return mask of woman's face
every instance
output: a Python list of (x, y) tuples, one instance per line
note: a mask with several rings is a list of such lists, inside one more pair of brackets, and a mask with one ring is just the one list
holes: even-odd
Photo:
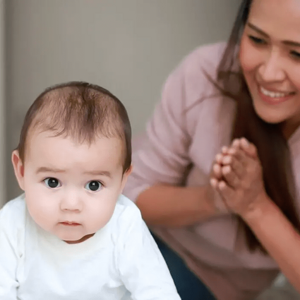
[(264, 121), (271, 123), (283, 123), (284, 134), (288, 137), (293, 133), (300, 123), (300, 0), (253, 0), (248, 20), (241, 39), (239, 58), (244, 75), (251, 94), (256, 112)]

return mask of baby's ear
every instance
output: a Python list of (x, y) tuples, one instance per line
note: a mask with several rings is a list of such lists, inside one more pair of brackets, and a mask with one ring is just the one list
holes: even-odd
[(128, 177), (131, 173), (133, 168), (132, 164), (127, 170), (128, 171), (124, 172), (122, 181), (121, 194), (126, 184)]
[(22, 160), (20, 159), (19, 152), (18, 150), (14, 150), (12, 154), (12, 162), (14, 169), (15, 175), (21, 189), (24, 191), (24, 166)]

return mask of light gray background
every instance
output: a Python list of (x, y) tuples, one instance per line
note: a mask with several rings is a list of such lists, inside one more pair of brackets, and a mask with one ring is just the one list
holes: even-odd
[[(182, 58), (200, 44), (227, 39), (236, 14), (240, 0), (97, 0), (8, 0), (6, 7), (7, 91), (6, 113), (7, 119), (7, 156), (10, 156), (11, 150), (17, 146), (20, 130), (25, 112), (38, 94), (49, 85), (72, 80), (84, 80), (104, 86), (121, 99), (127, 108), (130, 116), (134, 134), (144, 130), (146, 120), (151, 116), (155, 103), (159, 100), (162, 85), (168, 74), (179, 62)], [(15, 181), (10, 161), (6, 165), (7, 182), (7, 195), (9, 199), (20, 192)]]
[(5, 59), (5, 23), (4, 14), (5, 16), (4, 0), (0, 0), (0, 209), (6, 200), (6, 184), (5, 177), (6, 179), (5, 158), (5, 105), (4, 107), (6, 101), (5, 96)]

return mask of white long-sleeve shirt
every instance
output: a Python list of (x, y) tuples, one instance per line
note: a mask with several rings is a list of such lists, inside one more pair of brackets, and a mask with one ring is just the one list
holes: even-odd
[(124, 196), (120, 196), (113, 215), (109, 222), (91, 238), (79, 244), (69, 244), (40, 228), (32, 219), (27, 210), (24, 196), (20, 196), (6, 204), (0, 211), (0, 300), (7, 300), (95, 300), (123, 300), (127, 299), (140, 300), (180, 300), (173, 282), (164, 260), (149, 231), (142, 219), (139, 210), (131, 201)]

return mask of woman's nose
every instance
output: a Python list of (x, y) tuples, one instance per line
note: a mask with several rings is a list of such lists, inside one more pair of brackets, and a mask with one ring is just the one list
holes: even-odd
[(261, 80), (267, 83), (277, 82), (284, 81), (286, 77), (286, 74), (283, 67), (282, 66), (282, 59), (281, 59), (279, 54), (274, 52), (275, 53), (270, 53), (269, 57), (262, 63), (258, 70), (258, 74), (259, 74)]

